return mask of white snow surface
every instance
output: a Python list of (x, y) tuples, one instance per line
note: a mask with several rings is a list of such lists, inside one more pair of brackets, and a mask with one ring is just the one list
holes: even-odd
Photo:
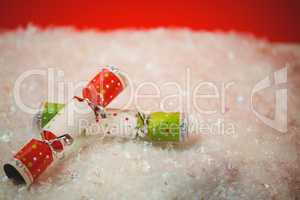
[[(117, 66), (128, 75), (131, 84), (109, 107), (122, 108), (128, 103), (127, 108), (148, 111), (185, 111), (191, 113), (199, 113), (193, 102), (193, 93), (198, 83), (205, 81), (215, 85), (219, 92), (219, 98), (202, 98), (195, 101), (199, 109), (216, 111), (215, 113), (199, 115), (205, 121), (223, 120), (225, 128), (231, 124), (235, 129), (228, 134), (214, 129), (210, 132), (199, 131), (199, 137), (184, 144), (158, 144), (138, 139), (111, 137), (86, 138), (85, 145), (75, 145), (73, 153), (51, 166), (30, 188), (20, 185), (14, 185), (0, 169), (0, 200), (27, 199), (35, 200), (56, 199), (76, 199), (81, 200), (104, 199), (229, 199), (291, 199), (300, 198), (300, 173), (299, 168), (300, 134), (300, 45), (272, 43), (252, 36), (239, 33), (193, 31), (186, 29), (120, 30), (111, 32), (77, 31), (70, 28), (54, 28), (43, 30), (33, 26), (24, 29), (0, 33), (0, 162), (1, 166), (28, 141), (33, 137), (38, 138), (38, 134), (31, 130), (32, 115), (24, 111), (15, 100), (14, 95), (15, 81), (26, 71), (36, 69), (46, 72), (49, 67), (55, 72), (55, 97), (53, 101), (67, 101), (73, 93), (63, 99), (58, 99), (58, 94), (68, 93), (67, 88), (63, 91), (58, 89), (60, 83), (77, 83), (77, 81), (86, 81), (94, 75), (99, 67), (107, 64)], [(256, 94), (252, 103), (259, 114), (273, 118), (276, 105), (275, 92), (281, 88), (287, 89), (287, 132), (281, 132), (262, 122), (251, 109), (251, 92), (256, 83), (268, 76), (274, 84), (274, 72), (287, 67), (287, 85), (270, 87)], [(35, 75), (24, 80), (20, 87), (22, 102), (36, 109), (41, 101), (47, 100), (48, 88), (47, 76)], [(207, 85), (197, 89), (197, 94), (208, 94), (212, 88)], [(233, 82), (222, 96), (221, 84)], [(177, 96), (169, 96), (177, 92), (180, 86), (182, 103)], [(150, 98), (149, 94), (157, 94), (154, 83), (160, 91), (159, 96)], [(132, 99), (137, 93), (149, 96)], [(225, 95), (225, 100), (224, 111), (220, 103)], [(75, 92), (80, 96), (80, 88)]]

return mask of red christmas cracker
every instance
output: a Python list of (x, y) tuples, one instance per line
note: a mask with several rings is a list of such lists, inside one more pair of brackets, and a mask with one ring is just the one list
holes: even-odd
[(103, 107), (103, 108), (107, 106), (115, 97), (117, 97), (126, 86), (125, 80), (119, 72), (114, 68), (105, 68), (95, 76), (87, 85), (83, 90), (82, 92), (83, 98), (85, 98), (89, 100), (92, 104)]
[(101, 70), (87, 85), (87, 86), (83, 88), (82, 93), (83, 98), (77, 97), (73, 97), (79, 101), (87, 101), (90, 106), (94, 112), (96, 117), (96, 121), (98, 121), (98, 117), (99, 113), (104, 116), (105, 114), (103, 110), (106, 106), (122, 92), (127, 85), (126, 80), (122, 73), (115, 67), (106, 67)]
[(18, 184), (25, 183), (29, 186), (58, 158), (58, 153), (62, 153), (67, 145), (72, 145), (73, 139), (68, 135), (64, 135), (60, 137), (56, 137), (53, 133), (47, 133), (48, 140), (41, 140), (33, 139), (21, 148), (15, 155), (12, 160), (4, 165), (4, 171), (8, 178), (12, 179)]
[[(78, 132), (81, 121), (86, 121), (87, 123), (91, 123), (99, 120), (99, 113), (104, 119), (105, 115), (104, 108), (123, 91), (126, 86), (126, 80), (123, 74), (117, 69), (113, 67), (107, 67), (101, 69), (99, 73), (94, 77), (89, 82), (82, 90), (82, 97), (75, 97), (72, 99), (61, 109), (58, 112), (42, 129), (53, 133), (59, 136), (65, 134), (69, 134), (73, 137), (81, 133)], [(44, 138), (44, 132), (41, 133), (42, 138)], [(78, 109), (85, 112), (76, 112)], [(44, 117), (43, 115), (40, 117)]]

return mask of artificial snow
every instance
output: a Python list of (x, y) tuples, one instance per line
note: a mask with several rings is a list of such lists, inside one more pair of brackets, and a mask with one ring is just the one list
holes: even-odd
[[(36, 69), (48, 74), (54, 73), (55, 80), (52, 86), (55, 94), (52, 101), (67, 102), (74, 94), (67, 85), (81, 81), (87, 81), (97, 72), (97, 68), (107, 64), (117, 66), (128, 75), (130, 82), (129, 86), (109, 107), (137, 109), (145, 112), (154, 111), (183, 111), (196, 114), (198, 109), (215, 111), (198, 116), (208, 123), (221, 120), (225, 128), (200, 131), (198, 139), (185, 144), (157, 144), (139, 139), (110, 137), (97, 137), (81, 139), (85, 141), (74, 147), (74, 152), (48, 169), (30, 188), (20, 185), (14, 185), (0, 169), (0, 200), (25, 199), (76, 199), (81, 200), (104, 199), (249, 199), (294, 199), (300, 196), (299, 146), (300, 104), (299, 94), (300, 84), (300, 45), (270, 43), (248, 35), (233, 33), (196, 32), (185, 29), (172, 30), (164, 29), (157, 29), (145, 31), (121, 30), (112, 32), (76, 31), (69, 28), (41, 30), (30, 25), (28, 28), (0, 34), (0, 162), (1, 166), (29, 140), (40, 135), (32, 130), (32, 115), (22, 110), (14, 98), (14, 89), (17, 79), (26, 71)], [(283, 132), (269, 126), (260, 120), (251, 109), (251, 91), (258, 82), (268, 76), (274, 81), (274, 72), (287, 68), (287, 84), (281, 87), (288, 89), (288, 101), (287, 132)], [(37, 108), (43, 100), (47, 100), (48, 89), (47, 76), (41, 75), (34, 75), (21, 82), (20, 95), (24, 104), (32, 108)], [(261, 114), (268, 117), (274, 117), (275, 101), (275, 93), (279, 88), (273, 87), (257, 94), (253, 102), (255, 109)], [(219, 98), (204, 98), (193, 101), (192, 97), (199, 93), (208, 94), (212, 87), (202, 87), (194, 94), (194, 90), (202, 80), (216, 85), (219, 92)], [(224, 93), (222, 84), (230, 84)], [(179, 90), (181, 99), (174, 95)], [(80, 96), (80, 87), (74, 92)], [(230, 124), (232, 129), (226, 133)], [(223, 98), (225, 105), (220, 105)]]

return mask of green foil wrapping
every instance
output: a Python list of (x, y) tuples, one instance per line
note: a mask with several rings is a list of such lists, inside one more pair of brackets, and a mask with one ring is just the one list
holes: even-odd
[(168, 141), (179, 142), (180, 140), (180, 113), (178, 112), (172, 112), (168, 113), (164, 112), (154, 112), (149, 115), (147, 128), (148, 130), (147, 135), (151, 141)]
[[(105, 131), (107, 128), (107, 132), (112, 135), (127, 135), (127, 133), (135, 133), (142, 138), (147, 139), (151, 141), (164, 142), (180, 142), (184, 141), (187, 136), (188, 130), (187, 132), (188, 123), (186, 122), (186, 118), (184, 114), (179, 112), (153, 112), (149, 114), (145, 114), (135, 111), (129, 111), (114, 109), (107, 109), (107, 118), (100, 120), (99, 126), (105, 126)], [(62, 104), (45, 102), (43, 105), (41, 112), (41, 128), (45, 128), (46, 124), (66, 105)], [(127, 132), (121, 131), (114, 133), (116, 129), (117, 125), (122, 126), (127, 126), (123, 129)], [(125, 122), (132, 122), (130, 123), (123, 123), (125, 118)], [(91, 135), (93, 133), (88, 133)]]
[(56, 103), (44, 102), (46, 103), (43, 103), (41, 111), (41, 127), (44, 128), (47, 123), (64, 107), (64, 104)]

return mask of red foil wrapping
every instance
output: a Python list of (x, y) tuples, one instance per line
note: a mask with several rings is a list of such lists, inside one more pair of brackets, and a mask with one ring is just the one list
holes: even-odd
[(119, 95), (126, 86), (125, 79), (118, 71), (113, 68), (105, 68), (95, 76), (87, 85), (83, 90), (82, 92), (83, 98), (85, 98), (89, 100), (92, 104), (102, 107), (106, 107), (115, 97)]
[(56, 153), (64, 151), (64, 145), (69, 145), (72, 143), (72, 139), (69, 135), (65, 135), (58, 138), (52, 133), (45, 133), (45, 136), (49, 138), (49, 140), (41, 140), (33, 139), (24, 146), (16, 153), (12, 160), (4, 165), (4, 172), (6, 173), (7, 177), (14, 180), (16, 184), (26, 183), (26, 185), (30, 185), (51, 165), (56, 158)]
[(42, 173), (48, 168), (53, 161), (53, 154), (51, 149), (49, 145), (43, 141), (33, 139), (28, 143), (16, 154), (11, 162), (4, 165), (4, 170), (8, 178), (15, 179), (16, 183), (20, 183), (24, 182), (29, 185)]

